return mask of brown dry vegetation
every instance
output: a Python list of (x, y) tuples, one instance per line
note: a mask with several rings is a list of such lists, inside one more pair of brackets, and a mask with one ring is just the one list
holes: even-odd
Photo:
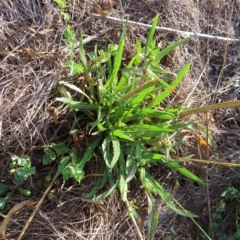
[[(69, 119), (69, 114), (63, 106), (55, 102), (58, 82), (64, 73), (63, 65), (66, 55), (63, 37), (65, 26), (58, 7), (52, 0), (1, 0), (0, 5), (0, 157), (0, 179), (10, 183), (12, 178), (9, 171), (9, 165), (12, 154), (20, 155), (24, 153), (30, 154), (33, 160), (41, 161), (43, 147), (54, 141), (67, 139), (68, 124), (57, 124), (54, 120), (50, 107), (57, 108), (59, 120)], [(134, 227), (126, 214), (126, 209), (116, 193), (100, 204), (94, 205), (81, 199), (81, 194), (90, 189), (94, 180), (88, 177), (81, 184), (56, 182), (54, 188), (56, 192), (53, 200), (45, 200), (25, 233), (23, 239), (136, 239)], [(169, 101), (176, 106), (182, 102), (186, 108), (197, 105), (202, 106), (211, 103), (239, 99), (240, 79), (240, 43), (198, 37), (194, 36), (190, 42), (178, 48), (161, 63), (167, 68), (174, 69), (192, 62), (191, 70), (173, 97)], [(133, 21), (150, 24), (156, 13), (160, 13), (160, 26), (193, 32), (199, 32), (222, 37), (240, 38), (240, 0), (168, 0), (164, 1), (154, 0), (142, 0), (136, 1), (116, 0), (111, 16), (123, 19), (128, 18)], [(235, 174), (234, 169), (196, 164), (188, 164), (188, 168), (209, 182), (205, 186), (199, 186), (189, 181), (183, 181), (178, 188), (175, 184), (176, 173), (161, 168), (151, 171), (161, 184), (187, 209), (199, 215), (198, 222), (205, 229), (209, 224), (209, 219), (219, 201), (221, 188), (228, 185)], [(187, 144), (177, 151), (181, 157), (194, 154), (196, 158), (204, 158), (208, 156), (218, 161), (236, 162), (240, 158), (239, 144), (240, 128), (239, 108), (235, 108), (200, 114), (191, 118), (209, 128), (218, 145), (214, 156), (199, 147), (195, 138), (189, 134)], [(94, 18), (84, 21), (93, 13), (96, 5), (102, 9), (108, 6), (99, 0), (84, 1), (78, 0), (68, 0), (71, 23), (78, 37), (81, 35), (85, 38), (101, 32), (98, 37), (85, 44), (86, 51), (92, 49), (95, 44), (105, 48), (109, 42), (118, 42), (122, 28), (121, 24)], [(157, 199), (160, 216), (156, 239), (162, 239), (171, 235), (173, 239), (198, 239), (200, 231), (191, 220), (176, 215), (165, 206), (161, 199)], [(144, 234), (147, 226), (147, 202), (141, 189), (137, 183), (131, 182), (130, 199), (137, 203), (142, 221), (141, 229)], [(133, 55), (135, 39), (146, 42), (147, 30), (136, 26), (129, 26), (126, 39), (126, 57)], [(10, 239), (17, 237), (32, 211), (32, 207), (26, 207), (11, 218), (17, 225), (5, 235)], [(158, 31), (159, 43), (163, 47), (183, 37), (176, 32)], [(41, 198), (42, 192), (32, 178), (25, 187), (33, 192), (33, 199)], [(11, 198), (2, 214), (6, 214), (14, 204), (25, 199), (22, 198)], [(57, 208), (58, 199), (65, 203), (62, 208)], [(38, 174), (41, 174), (41, 167)]]

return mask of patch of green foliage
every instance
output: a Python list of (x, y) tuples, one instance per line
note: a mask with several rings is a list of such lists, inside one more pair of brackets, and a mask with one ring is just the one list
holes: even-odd
[[(161, 67), (159, 63), (168, 53), (181, 44), (185, 43), (189, 39), (184, 39), (174, 43), (164, 49), (159, 49), (153, 37), (158, 20), (158, 15), (154, 20), (144, 48), (138, 40), (136, 44), (136, 55), (127, 63), (123, 62), (123, 57), (125, 42), (124, 38), (127, 30), (127, 23), (124, 28), (118, 44), (110, 44), (107, 50), (99, 49), (95, 46), (94, 51), (86, 55), (83, 45), (83, 38), (79, 39), (79, 52), (76, 56), (73, 49), (76, 41), (75, 34), (69, 25), (66, 29), (65, 41), (69, 48), (69, 60), (64, 64), (69, 70), (69, 78), (80, 76), (84, 82), (84, 88), (80, 88), (66, 79), (60, 82), (61, 86), (60, 91), (62, 97), (56, 99), (75, 111), (76, 119), (70, 132), (83, 136), (89, 136), (89, 145), (85, 152), (81, 152), (76, 145), (71, 151), (71, 156), (62, 157), (58, 168), (64, 179), (75, 178), (79, 183), (84, 176), (84, 167), (95, 155), (101, 159), (100, 174), (91, 190), (83, 194), (83, 198), (91, 198), (94, 203), (104, 199), (118, 188), (121, 198), (124, 202), (128, 201), (127, 197), (129, 183), (133, 178), (137, 178), (143, 186), (148, 197), (149, 209), (149, 228), (148, 239), (152, 239), (157, 228), (158, 214), (154, 201), (153, 195), (158, 195), (173, 211), (184, 216), (197, 217), (188, 211), (176, 207), (172, 198), (160, 183), (156, 181), (149, 171), (149, 166), (163, 165), (180, 173), (186, 177), (202, 184), (202, 180), (186, 169), (176, 160), (171, 159), (170, 153), (174, 152), (174, 148), (183, 142), (175, 142), (176, 137), (188, 124), (176, 121), (181, 110), (181, 106), (173, 109), (169, 104), (162, 108), (163, 102), (174, 90), (180, 83), (190, 68), (190, 64), (177, 71), (172, 72)], [(81, 122), (86, 122), (84, 129), (80, 128)], [(106, 186), (110, 187), (103, 193)]]
[(31, 161), (28, 155), (23, 155), (20, 157), (14, 155), (11, 159), (12, 161), (10, 165), (12, 176), (13, 174), (14, 185), (15, 185), (11, 190), (8, 184), (3, 181), (0, 184), (0, 197), (1, 195), (0, 202), (0, 210), (3, 210), (8, 199), (10, 199), (12, 194), (15, 189), (19, 191), (22, 195), (26, 196), (30, 196), (32, 192), (28, 190), (23, 187), (24, 182), (32, 175), (36, 173), (35, 167), (32, 167)]
[(232, 182), (231, 186), (226, 187), (221, 194), (222, 198), (216, 210), (212, 216), (212, 225), (213, 229), (216, 239), (223, 240), (231, 240), (240, 239), (240, 175), (237, 176)]

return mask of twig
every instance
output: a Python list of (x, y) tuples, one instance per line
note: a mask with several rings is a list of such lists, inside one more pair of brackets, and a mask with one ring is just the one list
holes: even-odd
[(196, 114), (202, 112), (204, 112), (212, 110), (227, 108), (231, 108), (240, 106), (240, 100), (236, 100), (238, 101), (230, 101), (214, 104), (209, 105), (201, 107), (193, 108), (184, 110), (178, 115), (181, 117), (187, 116), (192, 114)]
[(57, 172), (54, 176), (52, 180), (49, 184), (47, 188), (43, 194), (41, 198), (36, 206), (28, 220), (25, 225), (17, 239), (17, 240), (21, 240), (26, 230), (32, 221), (32, 220), (34, 217), (36, 213), (39, 209), (39, 208), (43, 202), (49, 191), (56, 180), (59, 174), (59, 172)]
[(125, 201), (125, 202), (127, 209), (128, 213), (130, 214), (130, 218), (133, 224), (137, 234), (139, 240), (143, 240), (143, 237), (137, 224), (135, 220), (133, 215), (132, 214), (130, 209), (130, 205), (128, 200)]
[[(223, 37), (219, 36), (215, 36), (207, 34), (197, 33), (185, 31), (169, 28), (156, 26), (155, 30), (161, 31), (159, 30), (178, 33), (182, 35), (183, 37), (196, 36), (204, 38), (220, 40), (225, 41), (236, 42), (240, 42), (240, 39), (236, 39)], [(123, 20), (118, 18), (108, 16), (104, 17), (104, 18), (99, 15), (95, 14), (90, 15), (94, 18), (99, 19), (106, 21), (113, 22), (122, 23), (124, 23), (128, 20)], [(133, 25), (141, 27), (150, 29), (152, 26), (148, 24), (140, 23), (132, 21), (129, 20), (128, 23), (131, 25)]]

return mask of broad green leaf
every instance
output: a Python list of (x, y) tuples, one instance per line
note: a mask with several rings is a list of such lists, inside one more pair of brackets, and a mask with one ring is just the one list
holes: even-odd
[(62, 18), (66, 21), (69, 21), (71, 19), (69, 14), (64, 12), (65, 11), (61, 11), (60, 14), (64, 17)]
[(146, 172), (145, 168), (141, 168), (140, 171), (140, 178), (143, 185), (146, 189), (155, 194), (160, 196), (162, 200), (166, 203), (168, 207), (178, 214), (188, 217), (198, 217), (198, 216), (186, 210), (181, 210), (176, 208), (176, 207), (173, 203), (171, 198), (164, 188), (147, 172)]
[(56, 153), (51, 149), (51, 147), (44, 149), (45, 157), (44, 155), (43, 162), (42, 161), (43, 165), (46, 165), (55, 160), (57, 156), (56, 157)]
[(36, 171), (35, 167), (30, 167), (29, 169), (29, 166), (25, 166), (21, 168), (18, 168), (14, 173), (14, 180), (18, 185), (22, 185), (27, 178), (33, 174), (37, 173), (36, 172)]
[(119, 188), (121, 196), (122, 201), (126, 201), (127, 199), (127, 193), (128, 189), (126, 177), (126, 163), (123, 155), (121, 152), (119, 159), (119, 167), (120, 171), (119, 182)]
[(25, 196), (29, 197), (31, 195), (31, 191), (26, 189), (20, 188), (17, 189)]
[(64, 81), (60, 81), (59, 84), (61, 84), (70, 88), (73, 90), (77, 91), (78, 93), (82, 94), (89, 99), (91, 99), (84, 93), (86, 92), (84, 92), (79, 88), (75, 85)]
[(64, 97), (60, 97), (62, 98), (56, 98), (57, 101), (60, 101), (68, 105), (71, 109), (78, 110), (96, 110), (101, 106), (96, 104), (92, 105), (87, 103), (76, 101), (74, 101)]
[(14, 166), (25, 166), (27, 164), (31, 163), (30, 158), (28, 155), (23, 155), (20, 157), (19, 157), (15, 155), (14, 154), (11, 158), (11, 159), (14, 164)]
[[(0, 183), (0, 195), (7, 191), (8, 191), (9, 187), (8, 185), (4, 183)], [(1, 210), (1, 209), (0, 208), (0, 210)]]
[(11, 199), (11, 197), (12, 197), (10, 193), (8, 194), (7, 195), (7, 196), (3, 198), (0, 198), (0, 210), (3, 210), (5, 207), (7, 201)]
[(118, 180), (113, 187), (112, 187), (107, 191), (103, 193), (98, 196), (93, 198), (92, 201), (93, 203), (97, 203), (102, 200), (109, 196), (116, 188), (118, 184)]
[(152, 26), (148, 35), (145, 48), (145, 56), (147, 56), (150, 52), (153, 46), (153, 36), (155, 32), (155, 29), (157, 25), (159, 17), (159, 14), (157, 14), (153, 21)]
[(83, 65), (85, 74), (88, 84), (88, 85), (90, 88), (90, 95), (94, 100), (94, 95), (93, 91), (92, 86), (91, 78), (89, 74), (89, 65), (88, 67), (86, 56), (85, 51), (83, 47), (83, 38), (81, 35), (79, 42), (79, 53), (80, 59)]
[(69, 149), (62, 143), (56, 143), (58, 144), (54, 143), (51, 143), (50, 147), (55, 150), (56, 154), (57, 152), (57, 156), (59, 156), (65, 154), (69, 152)]
[(154, 99), (149, 103), (148, 108), (152, 108), (159, 104), (165, 99), (172, 93), (171, 89), (169, 87), (173, 88), (174, 89), (179, 85), (183, 78), (185, 76), (189, 69), (191, 65), (192, 64), (188, 64), (181, 70), (174, 81), (161, 93)]
[(120, 155), (120, 144), (118, 138), (114, 136), (107, 136), (103, 141), (102, 145), (103, 157), (105, 162), (109, 169), (110, 170), (114, 167), (118, 160)]
[(158, 224), (159, 211), (156, 206), (152, 196), (150, 192), (148, 191), (146, 191), (148, 198), (148, 238), (146, 239), (150, 240), (154, 240), (154, 236), (156, 232)]

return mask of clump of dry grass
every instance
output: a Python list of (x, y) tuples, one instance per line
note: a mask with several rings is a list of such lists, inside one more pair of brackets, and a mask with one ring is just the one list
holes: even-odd
[[(1, 178), (7, 180), (11, 178), (8, 172), (8, 166), (11, 154), (20, 155), (30, 151), (33, 146), (46, 147), (55, 138), (68, 135), (62, 130), (64, 126), (54, 123), (54, 119), (48, 110), (52, 106), (56, 107), (60, 119), (66, 117), (66, 111), (60, 106), (55, 104), (56, 91), (58, 80), (64, 75), (63, 64), (66, 57), (64, 50), (63, 36), (65, 25), (61, 18), (58, 7), (50, 0), (18, 1), (3, 1), (0, 5), (0, 95), (1, 107), (0, 111), (1, 143), (0, 153), (1, 159)], [(92, 180), (87, 183), (56, 186), (57, 192), (55, 196), (55, 200), (45, 201), (25, 235), (23, 239), (129, 239), (134, 238), (134, 232), (125, 212), (124, 207), (116, 195), (111, 196), (107, 201), (97, 205), (85, 202), (81, 198), (82, 192), (87, 191)], [(174, 106), (183, 103), (186, 108), (195, 104), (202, 105), (215, 101), (222, 100), (239, 99), (239, 44), (213, 40), (201, 39), (194, 37), (187, 46), (179, 47), (161, 63), (170, 68), (177, 68), (192, 61), (192, 68), (181, 86), (170, 101)], [(163, 2), (155, 0), (147, 1), (132, 1), (118, 0), (114, 6), (111, 16), (124, 19), (128, 16), (130, 20), (150, 24), (158, 11), (162, 17), (159, 25), (182, 30), (236, 38), (239, 36), (239, 1), (208, 1), (194, 2), (190, 0), (179, 1), (169, 0)], [(174, 187), (179, 178), (173, 173), (169, 173), (164, 170), (155, 172), (159, 180), (179, 202), (188, 209), (200, 215), (200, 222), (204, 227), (209, 224), (210, 211), (202, 211), (207, 207), (209, 202), (213, 210), (219, 200), (219, 185), (224, 186), (228, 184), (229, 178), (234, 175), (233, 171), (220, 167), (206, 168), (191, 163), (188, 167), (204, 178), (208, 178), (207, 191), (205, 186), (196, 186), (192, 183), (179, 180), (181, 184), (179, 188)], [(90, 19), (84, 23), (94, 10), (96, 6), (103, 8), (102, 1), (95, 0), (89, 1), (75, 1), (71, 0), (68, 11), (72, 20), (71, 24), (79, 36), (89, 37), (105, 29), (106, 32), (84, 46), (91, 50), (96, 43), (102, 47), (106, 47), (109, 42), (118, 42), (122, 27), (121, 25), (100, 20)], [(192, 119), (208, 126), (219, 143), (219, 151), (227, 160), (236, 161), (239, 157), (238, 130), (239, 126), (238, 109), (218, 111), (216, 116), (211, 114), (195, 116)], [(196, 231), (191, 220), (176, 216), (158, 200), (160, 215), (160, 225), (156, 237), (160, 239), (173, 234), (169, 228), (173, 226), (177, 234), (173, 239), (196, 239)], [(134, 44), (136, 39), (145, 42), (147, 30), (134, 26), (129, 26), (126, 42), (126, 58), (133, 53)], [(146, 199), (142, 198), (141, 189), (137, 186), (132, 186), (132, 199), (139, 202), (142, 221), (142, 230), (146, 225)], [(199, 151), (196, 140), (190, 137), (184, 149), (178, 151), (183, 155), (200, 154), (206, 150)], [(181, 37), (178, 33), (159, 32), (159, 44), (163, 47)], [(23, 225), (31, 209), (27, 208), (14, 218), (15, 222)], [(38, 198), (42, 193), (33, 184), (34, 194)], [(7, 236), (16, 236), (19, 232), (19, 228), (15, 228)], [(62, 207), (57, 207), (59, 199), (64, 203)], [(215, 95), (209, 95), (216, 90)]]

